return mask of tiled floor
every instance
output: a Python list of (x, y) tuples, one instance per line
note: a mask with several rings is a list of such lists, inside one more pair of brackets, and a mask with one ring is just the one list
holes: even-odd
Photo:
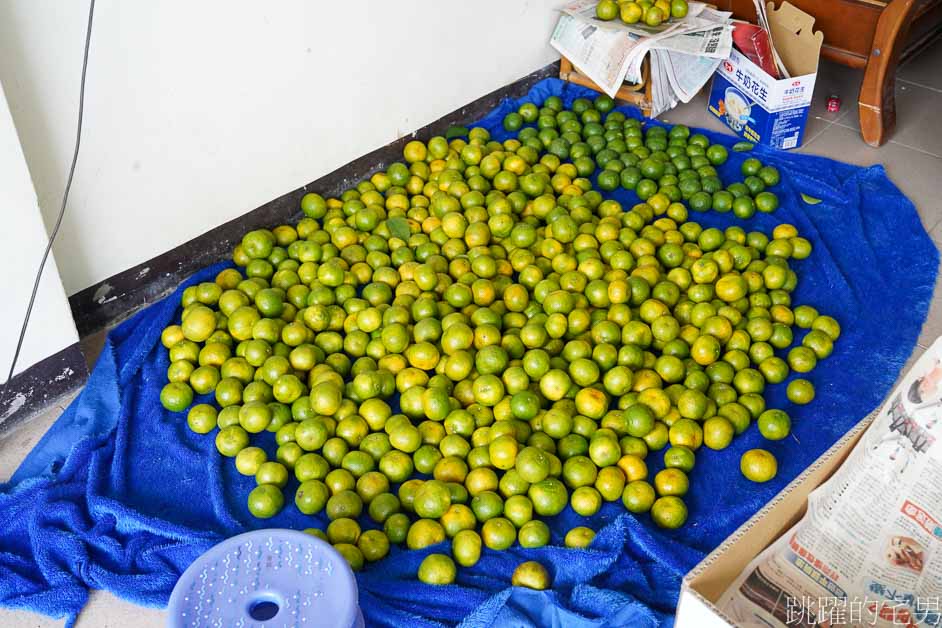
[[(937, 69), (942, 63), (942, 40), (919, 56), (899, 69), (897, 87), (898, 126), (892, 140), (878, 150), (865, 145), (859, 136), (856, 100), (862, 73), (826, 62), (821, 65), (805, 142), (800, 152), (822, 155), (861, 165), (883, 163), (891, 178), (915, 204), (926, 229), (938, 245), (942, 247), (942, 202), (937, 191), (942, 179), (942, 123), (938, 118), (942, 105), (942, 74)], [(163, 626), (165, 620), (163, 611), (141, 608), (102, 592), (94, 592), (77, 624), (80, 628), (136, 626), (142, 628)], [(0, 440), (0, 482), (7, 479), (25, 455), (71, 401), (71, 397), (59, 400), (42, 414), (28, 421)], [(665, 121), (729, 132), (725, 126), (706, 112), (706, 95), (702, 95), (662, 117)], [(942, 331), (942, 293), (937, 287), (927, 321), (911, 360), (915, 359)], [(60, 626), (64, 622), (26, 613), (0, 610), (0, 625), (9, 628)], [(100, 350), (104, 336), (100, 335), (83, 340), (83, 347), (92, 363)], [(833, 93), (844, 101), (841, 111), (833, 114), (826, 111), (825, 100)]]

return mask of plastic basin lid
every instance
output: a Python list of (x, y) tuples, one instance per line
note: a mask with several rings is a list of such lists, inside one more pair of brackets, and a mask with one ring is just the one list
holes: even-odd
[(293, 530), (265, 529), (238, 535), (214, 546), (186, 569), (175, 586), (168, 603), (168, 625), (174, 628), (193, 627), (263, 627), (270, 628), (302, 626), (317, 627), (352, 627), (363, 623), (359, 608), (356, 582), (352, 571), (342, 556), (327, 543), (310, 535)]

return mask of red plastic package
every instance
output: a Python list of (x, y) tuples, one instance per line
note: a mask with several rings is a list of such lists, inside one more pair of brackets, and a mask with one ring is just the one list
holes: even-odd
[(735, 47), (754, 63), (775, 79), (780, 78), (771, 50), (771, 45), (768, 32), (759, 26), (754, 24), (743, 22), (734, 22), (733, 39)]

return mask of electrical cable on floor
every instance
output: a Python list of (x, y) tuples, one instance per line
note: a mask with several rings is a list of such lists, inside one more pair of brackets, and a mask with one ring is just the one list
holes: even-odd
[(85, 86), (95, 4), (95, 0), (90, 0), (89, 10), (80, 85), (77, 128), (75, 146), (61, 205), (54, 227), (50, 235), (37, 272), (35, 278), (29, 302), (20, 332), (7, 380), (7, 385), (13, 378), (15, 369), (22, 347), (30, 318), (35, 302), (43, 271), (64, 216), (73, 179), (80, 147), (83, 122)]

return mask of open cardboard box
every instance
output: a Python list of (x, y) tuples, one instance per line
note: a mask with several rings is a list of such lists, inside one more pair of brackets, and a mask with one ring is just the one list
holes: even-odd
[(877, 414), (878, 408), (855, 426), (776, 496), (685, 576), (677, 608), (675, 624), (676, 628), (718, 628), (736, 625), (717, 608), (716, 602), (756, 556), (801, 519), (807, 508), (807, 497), (816, 488), (823, 483), (839, 468)]
[(774, 46), (791, 76), (787, 78), (774, 78), (734, 47), (729, 58), (721, 62), (714, 76), (709, 97), (708, 111), (721, 120), (738, 135), (751, 142), (781, 149), (793, 149), (801, 146), (811, 104), (821, 47), (825, 35), (820, 31), (813, 31), (814, 17), (785, 1), (777, 9), (770, 1), (766, 7)]

